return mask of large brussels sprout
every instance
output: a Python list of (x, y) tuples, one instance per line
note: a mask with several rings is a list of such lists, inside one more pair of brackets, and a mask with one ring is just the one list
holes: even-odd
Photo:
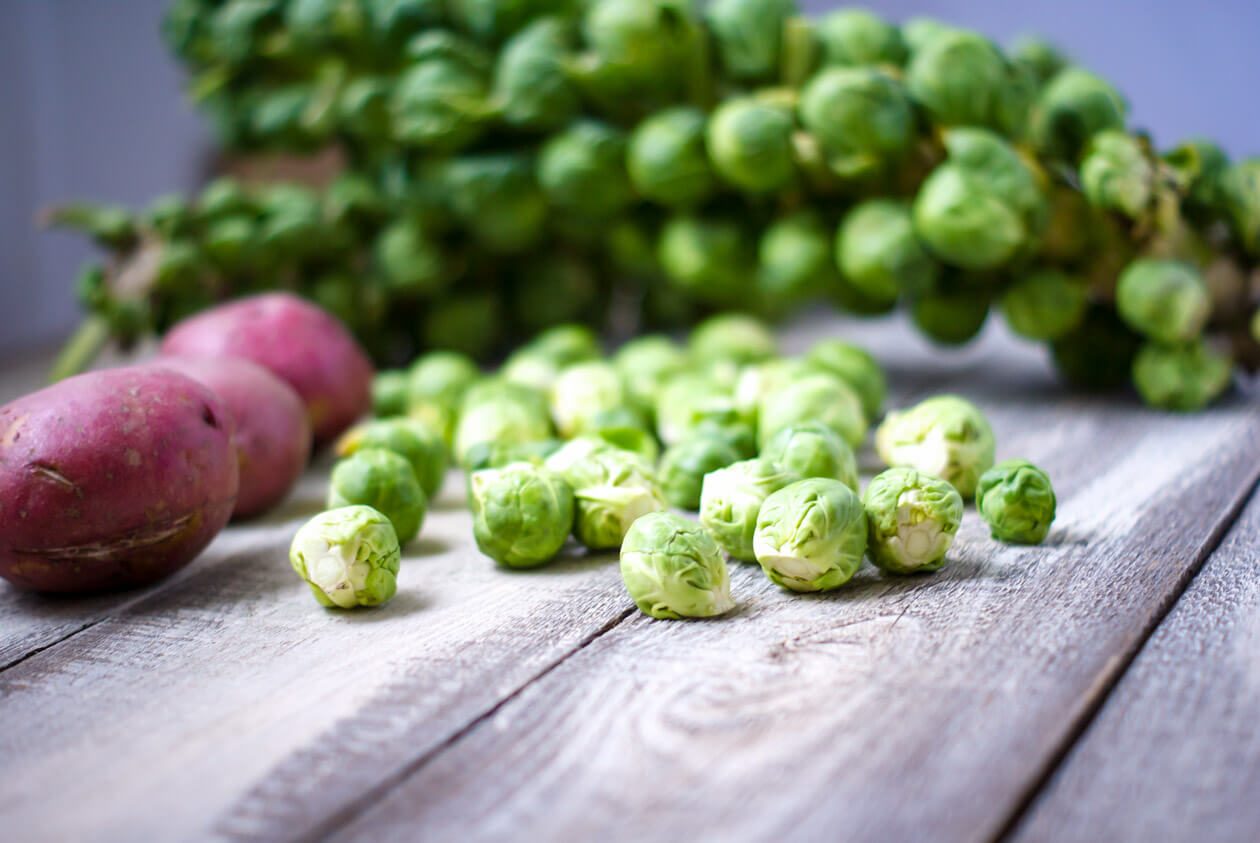
[(364, 449), (384, 449), (399, 454), (408, 460), (427, 498), (433, 498), (442, 486), (448, 466), (447, 446), (439, 433), (420, 420), (409, 418), (392, 418), (365, 422), (350, 429), (336, 442), (336, 450), (339, 456), (348, 457)]
[(821, 45), (824, 65), (849, 66), (887, 65), (900, 66), (905, 62), (908, 52), (899, 29), (864, 9), (844, 9), (826, 14), (817, 21), (816, 30)]
[(881, 460), (890, 467), (906, 467), (948, 481), (965, 500), (973, 496), (979, 476), (994, 464), (995, 439), (988, 421), (976, 406), (959, 396), (943, 395), (930, 398), (906, 410), (890, 412), (875, 433), (875, 449)]
[(815, 478), (798, 481), (775, 492), (765, 499), (759, 513), (753, 542), (756, 559), (770, 580), (783, 587), (797, 592), (815, 592), (835, 589), (849, 580), (860, 567), (867, 545), (867, 517), (857, 493), (838, 480)]
[(607, 218), (621, 211), (633, 198), (625, 166), (626, 137), (619, 131), (596, 121), (584, 120), (572, 124), (564, 131), (551, 137), (542, 147), (538, 164), (538, 181), (549, 201), (556, 208), (588, 218)]
[(1111, 308), (1094, 304), (1088, 310), (1078, 326), (1053, 342), (1051, 349), (1056, 368), (1065, 380), (1072, 385), (1089, 389), (1113, 389), (1123, 384), (1129, 379), (1132, 362), (1141, 344), (1141, 338), (1128, 327)]
[(331, 473), (327, 504), (329, 509), (351, 506), (368, 506), (386, 516), (393, 525), (399, 542), (406, 544), (418, 534), (427, 510), (428, 501), (410, 464), (405, 457), (392, 451), (376, 448), (366, 448), (337, 463)]
[(865, 350), (840, 340), (826, 339), (813, 344), (806, 356), (807, 362), (838, 377), (847, 383), (859, 397), (868, 420), (873, 421), (881, 416), (887, 391), (887, 380), (882, 366)]
[(719, 58), (725, 71), (730, 78), (745, 82), (766, 81), (775, 78), (779, 70), (784, 21), (798, 13), (794, 0), (714, 0), (707, 7), (705, 19), (713, 34)]
[(428, 295), (440, 291), (449, 279), (447, 263), (441, 249), (414, 221), (403, 218), (382, 230), (377, 239), (375, 246), (376, 264), (382, 276), (391, 288), (402, 292), (420, 295)]
[(588, 549), (597, 550), (619, 547), (631, 526), (639, 517), (651, 512), (664, 511), (667, 505), (651, 465), (636, 454), (612, 447), (598, 448), (574, 462), (562, 473), (573, 489), (576, 503), (574, 535)]
[(906, 70), (906, 85), (910, 95), (940, 126), (974, 126), (1008, 132), (1021, 127), (1033, 95), (1032, 79), (1009, 61), (995, 45), (978, 34), (959, 30), (945, 30), (915, 50)]
[(1000, 299), (1000, 306), (1008, 324), (1015, 333), (1032, 340), (1057, 340), (1080, 325), (1088, 308), (1088, 291), (1084, 282), (1060, 270), (1046, 267), (1034, 270), (1021, 275), (1005, 290)]
[(660, 512), (648, 514), (636, 520), (627, 533), (620, 552), (620, 567), (623, 581), (631, 598), (642, 612), (656, 618), (711, 617), (729, 611), (734, 605), (729, 594), (729, 572), (714, 539), (701, 527), (674, 513)]
[(777, 310), (785, 311), (809, 298), (823, 294), (834, 275), (830, 233), (819, 215), (811, 211), (798, 211), (780, 217), (766, 227), (759, 242), (758, 266), (760, 288), (766, 301), (772, 302)]
[(469, 499), (473, 516), (475, 541), (481, 551), (506, 567), (529, 568), (549, 562), (562, 547), (573, 525), (575, 504), (572, 489), (560, 475), (544, 467), (526, 462), (518, 462), (499, 469), (487, 469), (473, 473), (469, 482)]
[(349, 608), (381, 605), (396, 593), (396, 579), (400, 566), (400, 546), (394, 527), (389, 518), (371, 507), (357, 505), (327, 511), (315, 516), (296, 533), (290, 548), (289, 559), (295, 571), (309, 586), (317, 602), (327, 607)]
[(839, 378), (827, 373), (820, 372), (796, 379), (765, 395), (758, 409), (758, 436), (763, 445), (770, 442), (779, 431), (797, 424), (809, 422), (818, 422), (833, 428), (850, 446), (857, 447), (864, 440), (868, 425), (861, 401), (852, 388)]
[(631, 134), (627, 150), (627, 169), (635, 190), (644, 198), (672, 207), (693, 207), (707, 198), (713, 191), (714, 179), (705, 146), (705, 128), (707, 117), (700, 109), (689, 107), (675, 107), (658, 112), (640, 123)]
[(856, 459), (853, 450), (835, 430), (820, 422), (806, 422), (781, 429), (766, 445), (760, 455), (764, 459), (768, 459), (796, 473), (802, 478), (825, 478), (839, 480), (857, 492), (859, 481)]
[(619, 407), (626, 403), (627, 395), (618, 370), (610, 363), (602, 361), (591, 361), (573, 365), (563, 370), (552, 385), (551, 412), (558, 431), (566, 438), (571, 437), (586, 430), (593, 417), (603, 411)]
[(693, 330), (688, 341), (688, 350), (693, 360), (703, 363), (729, 361), (738, 364), (754, 363), (771, 358), (777, 353), (777, 343), (771, 330), (759, 320), (746, 314), (726, 313), (708, 318)]
[(1006, 542), (1021, 544), (1039, 544), (1045, 539), (1055, 517), (1056, 499), (1050, 480), (1046, 473), (1026, 460), (1014, 459), (999, 463), (984, 473), (980, 478), (976, 493), (977, 509), (991, 529), (993, 538)]
[(1074, 163), (1092, 138), (1103, 130), (1125, 128), (1126, 106), (1123, 99), (1110, 84), (1084, 69), (1069, 67), (1058, 73), (1039, 93), (1030, 114), (1029, 136), (1040, 154)]
[(1193, 267), (1176, 261), (1152, 259), (1139, 259), (1130, 264), (1121, 275), (1116, 290), (1116, 310), (1129, 326), (1151, 339), (1167, 343), (1173, 343), (1191, 340), (1200, 335), (1211, 313), (1211, 296), (1203, 279)]
[(1221, 176), (1223, 201), (1235, 234), (1243, 249), (1253, 256), (1260, 256), (1260, 159), (1253, 159), (1230, 166)]
[(903, 294), (912, 298), (926, 295), (935, 287), (940, 271), (939, 263), (925, 250), (915, 233), (909, 203), (896, 199), (870, 199), (855, 205), (846, 215), (836, 235), (835, 254), (838, 267), (848, 282), (873, 299), (890, 302)]
[(964, 508), (961, 496), (948, 482), (907, 468), (892, 468), (874, 477), (861, 497), (868, 519), (868, 553), (875, 566), (892, 573), (904, 574), (935, 570), (940, 568), (960, 526)]
[(658, 258), (663, 271), (674, 285), (696, 299), (719, 305), (736, 306), (747, 303), (754, 278), (752, 267), (754, 262), (746, 231), (736, 219), (720, 217), (681, 215), (671, 218), (662, 228), (658, 244)]
[(714, 168), (721, 177), (739, 189), (753, 193), (768, 193), (784, 189), (794, 183), (796, 175), (792, 144), (793, 120), (784, 110), (755, 99), (738, 97), (727, 100), (713, 111), (706, 130), (706, 145)]
[(494, 253), (515, 254), (536, 244), (542, 236), (548, 217), (547, 201), (534, 177), (533, 163), (527, 155), (509, 154), (468, 155), (450, 160), (442, 167), (441, 184), (445, 200), (458, 221), (465, 226), (478, 242)]
[(494, 113), (489, 100), (486, 80), (480, 73), (456, 61), (436, 58), (415, 64), (400, 76), (393, 92), (390, 105), (395, 140), (404, 145), (445, 152), (457, 151), (472, 142), (482, 133)]
[(699, 372), (685, 372), (668, 380), (658, 392), (655, 411), (658, 437), (667, 445), (681, 441), (705, 421), (727, 423), (741, 420), (734, 392), (731, 387), (706, 374)]
[(753, 542), (759, 512), (764, 501), (773, 493), (802, 479), (797, 473), (767, 459), (751, 459), (734, 463), (727, 467), (709, 473), (703, 478), (699, 513), (700, 523), (709, 531), (723, 551), (739, 561), (755, 561)]
[(647, 335), (630, 340), (619, 349), (612, 359), (632, 400), (645, 410), (654, 413), (657, 396), (667, 380), (687, 368), (690, 361), (689, 355), (674, 340), (662, 335)]
[(915, 120), (911, 104), (901, 84), (878, 69), (865, 67), (841, 68), (824, 69), (814, 76), (801, 92), (798, 108), (799, 119), (819, 143), (831, 170), (844, 179), (865, 180), (886, 174), (905, 156), (915, 137)]
[(1134, 358), (1132, 375), (1135, 386), (1146, 403), (1159, 408), (1184, 412), (1196, 411), (1208, 405), (1226, 391), (1231, 381), (1231, 361), (1226, 357), (1210, 349), (1201, 340), (1175, 344), (1146, 343)]
[(704, 477), (711, 472), (739, 461), (740, 457), (730, 443), (721, 438), (693, 434), (688, 438), (667, 448), (662, 457), (658, 472), (663, 493), (669, 504), (680, 509), (694, 511), (698, 509)]

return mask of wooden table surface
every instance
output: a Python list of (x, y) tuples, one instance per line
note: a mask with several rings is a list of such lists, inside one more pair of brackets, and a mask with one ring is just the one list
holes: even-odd
[[(1059, 517), (1044, 547), (1001, 546), (971, 509), (942, 572), (898, 579), (866, 567), (845, 587), (828, 595), (798, 596), (771, 585), (754, 565), (732, 564), (733, 614), (704, 622), (659, 622), (637, 613), (623, 589), (613, 554), (570, 554), (540, 571), (507, 572), (476, 552), (459, 476), (452, 475), (403, 561), (397, 597), (379, 611), (322, 610), (287, 565), (287, 546), (298, 525), (321, 507), (328, 462), (316, 465), (280, 512), (226, 530), (198, 561), (165, 582), (133, 593), (54, 599), (0, 587), (0, 840), (306, 839), (380, 840), (1255, 840), (1260, 820), (1260, 501), (1249, 501), (1260, 474), (1260, 414), (1255, 397), (1238, 393), (1208, 413), (1182, 417), (1147, 410), (1130, 397), (1069, 395), (1056, 384), (1041, 354), (994, 329), (961, 353), (932, 351), (897, 322), (851, 323), (816, 318), (794, 327), (784, 342), (793, 351), (826, 334), (855, 338), (888, 366), (895, 406), (946, 390), (968, 395), (986, 410), (998, 437), (998, 458), (1027, 457), (1050, 471), (1059, 497)], [(38, 366), (10, 367), (0, 379), (0, 402), (38, 382)]]

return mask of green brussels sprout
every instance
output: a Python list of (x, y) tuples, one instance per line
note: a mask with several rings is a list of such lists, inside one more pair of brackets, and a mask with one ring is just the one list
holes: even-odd
[(432, 59), (413, 65), (400, 75), (391, 97), (390, 110), (395, 140), (403, 145), (443, 152), (453, 152), (465, 147), (478, 138), (493, 115), (485, 79), (482, 75), (453, 60)]
[(670, 505), (685, 510), (695, 511), (699, 507), (702, 483), (706, 474), (739, 461), (740, 456), (728, 442), (720, 438), (694, 435), (665, 449), (658, 471), (664, 496)]
[(360, 35), (363, 22), (361, 8), (358, 3), (344, 0), (290, 0), (284, 7), (284, 25), (290, 37), (305, 49), (315, 50), (329, 47), (338, 42), (347, 41)]
[(573, 466), (593, 453), (618, 449), (613, 445), (597, 437), (584, 435), (567, 441), (550, 453), (544, 459), (544, 465), (550, 470), (564, 476)]
[(925, 47), (939, 36), (952, 28), (937, 19), (924, 16), (917, 16), (906, 20), (900, 28), (902, 38), (911, 56)]
[(883, 368), (866, 350), (839, 340), (825, 339), (813, 344), (806, 356), (807, 362), (839, 378), (849, 385), (858, 396), (868, 420), (878, 419), (882, 413), (887, 391), (887, 381)]
[(1005, 290), (1000, 299), (1000, 306), (1007, 323), (1016, 334), (1036, 341), (1060, 339), (1081, 324), (1088, 307), (1088, 289), (1083, 281), (1057, 269), (1045, 267), (1021, 275)]
[(890, 199), (870, 199), (855, 205), (846, 215), (837, 233), (835, 247), (836, 263), (847, 281), (872, 299), (891, 302), (903, 294), (912, 298), (926, 295), (935, 288), (940, 272), (940, 265), (923, 247), (915, 233), (909, 204), (902, 200)]
[(658, 259), (665, 274), (677, 287), (694, 298), (715, 304), (731, 306), (747, 302), (754, 276), (749, 268), (753, 263), (747, 233), (735, 219), (680, 215), (672, 218), (662, 228), (658, 244)]
[(783, 428), (773, 436), (762, 450), (760, 456), (796, 473), (802, 478), (825, 478), (838, 480), (856, 491), (859, 487), (858, 469), (853, 449), (835, 430), (819, 422), (807, 422)]
[(653, 434), (652, 427), (643, 413), (638, 408), (627, 405), (622, 405), (603, 410), (590, 417), (584, 435), (601, 440), (618, 448), (636, 453), (654, 465), (660, 454), (660, 448)]
[(1197, 411), (1211, 403), (1226, 391), (1230, 385), (1232, 365), (1228, 358), (1211, 350), (1201, 340), (1175, 344), (1145, 343), (1133, 361), (1132, 377), (1139, 394), (1149, 406), (1181, 412)]
[(713, 0), (706, 10), (705, 20), (713, 34), (718, 56), (727, 75), (734, 80), (749, 82), (767, 81), (776, 77), (781, 63), (780, 55), (785, 21), (798, 13), (795, 0)]
[(906, 87), (909, 94), (931, 117), (935, 123), (946, 127), (965, 126), (983, 127), (1006, 133), (1021, 128), (1034, 93), (1031, 78), (1008, 60), (996, 46), (979, 34), (957, 30), (947, 30), (930, 39), (913, 53), (906, 70)]
[(390, 102), (394, 80), (385, 76), (361, 76), (348, 81), (341, 89), (337, 96), (336, 106), (338, 126), (348, 134), (371, 141), (383, 142), (392, 137), (393, 132)]
[(1022, 37), (1016, 41), (1011, 51), (1012, 60), (1026, 69), (1038, 88), (1042, 87), (1068, 66), (1068, 61), (1054, 46), (1040, 39), (1028, 37)]
[(1102, 390), (1113, 389), (1125, 383), (1129, 379), (1132, 363), (1141, 343), (1141, 338), (1128, 327), (1109, 306), (1094, 305), (1089, 308), (1078, 326), (1054, 342), (1051, 347), (1054, 362), (1061, 376), (1072, 385), (1088, 389)]
[(218, 5), (208, 23), (208, 35), (218, 59), (232, 66), (243, 66), (257, 53), (260, 42), (267, 33), (273, 31), (281, 22), (281, 5), (271, 0), (235, 0)]
[(443, 0), (359, 0), (367, 19), (369, 30), (377, 42), (392, 53), (397, 53), (409, 38), (425, 30), (439, 25), (443, 18)]
[(372, 180), (360, 173), (349, 171), (340, 174), (329, 184), (324, 193), (324, 207), (329, 221), (335, 225), (375, 227), (389, 214), (385, 198)]
[(661, 512), (648, 514), (636, 520), (627, 533), (620, 552), (620, 569), (627, 591), (641, 612), (656, 618), (711, 617), (725, 613), (734, 607), (730, 595), (728, 570), (715, 541), (703, 528), (674, 513)]
[(1030, 113), (1029, 136), (1040, 155), (1074, 163), (1094, 135), (1104, 130), (1125, 128), (1127, 107), (1121, 95), (1104, 80), (1081, 68), (1069, 67), (1058, 73), (1039, 93)]
[(797, 473), (767, 459), (750, 459), (735, 463), (705, 475), (702, 482), (699, 515), (701, 524), (713, 536), (719, 547), (734, 559), (751, 562), (756, 560), (753, 544), (758, 515), (765, 500), (773, 493), (802, 479)]
[(1049, 221), (1049, 205), (1028, 165), (1011, 146), (995, 134), (981, 129), (956, 129), (947, 133), (944, 140), (950, 157), (930, 174), (916, 197), (913, 208), (915, 231), (930, 250), (947, 263), (971, 270), (995, 269), (1034, 250)]
[(627, 342), (613, 355), (612, 362), (619, 372), (630, 398), (643, 409), (654, 413), (657, 395), (668, 379), (686, 368), (690, 361), (688, 354), (677, 343), (662, 334), (638, 337)]
[(679, 69), (687, 66), (687, 56), (695, 47), (695, 23), (690, 0), (590, 0), (582, 21), (582, 39), (590, 52), (593, 69), (589, 83), (598, 99), (610, 101), (624, 100), (653, 101), (664, 99), (680, 88)]
[(207, 226), (202, 236), (201, 245), (208, 259), (218, 267), (229, 272), (238, 271), (255, 256), (257, 249), (255, 220), (241, 216), (233, 216), (215, 220)]
[(474, 536), (480, 551), (503, 565), (513, 568), (533, 568), (550, 561), (562, 547), (573, 527), (575, 505), (572, 489), (562, 477), (544, 467), (525, 462), (518, 462), (499, 469), (484, 469), (472, 474), (469, 483), (469, 498), (473, 516)]
[(636, 454), (611, 447), (599, 447), (575, 462), (562, 473), (573, 489), (576, 503), (574, 535), (587, 549), (598, 550), (619, 547), (631, 526), (640, 516), (668, 508), (651, 464)]
[(396, 579), (400, 566), (400, 545), (395, 529), (389, 518), (371, 507), (355, 505), (323, 512), (310, 519), (296, 534), (290, 548), (289, 559), (294, 570), (309, 586), (316, 600), (323, 606), (347, 608), (381, 605), (396, 593)]
[(831, 170), (844, 179), (862, 181), (887, 174), (904, 158), (915, 138), (915, 119), (911, 104), (900, 83), (878, 69), (866, 67), (837, 67), (823, 70), (814, 76), (801, 92), (798, 108), (800, 122), (817, 140)]
[(524, 263), (520, 268), (514, 284), (513, 313), (518, 324), (531, 332), (540, 330), (550, 325), (567, 322), (589, 315), (600, 295), (599, 280), (590, 263), (570, 253), (546, 252)]
[(763, 399), (758, 409), (758, 437), (763, 446), (784, 428), (807, 422), (815, 421), (831, 427), (852, 447), (858, 447), (864, 439), (868, 425), (861, 401), (855, 392), (843, 380), (830, 374), (821, 372), (802, 377), (768, 393)]
[(555, 207), (588, 218), (608, 218), (623, 210), (632, 199), (632, 192), (625, 166), (626, 139), (622, 133), (606, 125), (590, 120), (583, 120), (574, 123), (562, 132), (552, 136), (541, 148), (537, 170), (538, 181), (549, 202)]
[(962, 498), (954, 487), (944, 480), (907, 468), (892, 468), (874, 477), (861, 497), (868, 521), (868, 555), (875, 566), (891, 573), (906, 574), (936, 570), (940, 568), (960, 526), (964, 507)]
[(770, 393), (805, 376), (818, 373), (820, 369), (801, 357), (786, 357), (767, 360), (742, 366), (739, 370), (734, 392), (735, 406), (739, 418), (751, 423), (756, 422), (761, 403)]
[(544, 232), (548, 214), (546, 198), (535, 180), (533, 162), (526, 156), (515, 154), (465, 155), (448, 162), (441, 173), (445, 195), (457, 220), (465, 226), (479, 243), (495, 254), (516, 254), (536, 244)]
[(751, 193), (770, 193), (789, 187), (796, 179), (792, 140), (793, 122), (789, 114), (778, 108), (751, 98), (733, 98), (720, 104), (710, 116), (706, 131), (706, 145), (713, 167), (720, 176), (735, 187)]
[(1132, 262), (1121, 275), (1116, 288), (1116, 310), (1130, 327), (1149, 338), (1160, 342), (1173, 343), (1191, 340), (1200, 335), (1211, 314), (1211, 296), (1206, 284), (1194, 268), (1181, 262), (1155, 259), (1139, 259)]
[(658, 392), (655, 410), (658, 438), (668, 446), (683, 440), (701, 424), (706, 421), (725, 423), (740, 421), (740, 416), (736, 404), (735, 394), (731, 388), (706, 374), (692, 371), (680, 374), (666, 381)]
[(795, 482), (766, 497), (758, 515), (753, 544), (756, 559), (770, 580), (780, 586), (798, 592), (815, 592), (833, 590), (848, 581), (859, 570), (867, 545), (867, 518), (861, 502), (854, 490), (837, 480), (814, 478)]
[(523, 28), (504, 44), (495, 69), (494, 94), (501, 103), (501, 114), (504, 122), (513, 127), (536, 131), (550, 131), (566, 124), (579, 112), (581, 105), (578, 91), (570, 80), (565, 67), (565, 57), (570, 53), (572, 40), (570, 24), (558, 18), (542, 18)]
[(1236, 237), (1243, 248), (1249, 255), (1260, 257), (1260, 159), (1253, 159), (1232, 165), (1221, 175), (1224, 205)]
[(844, 9), (826, 14), (817, 23), (816, 30), (822, 49), (824, 65), (849, 67), (879, 65), (901, 66), (907, 60), (908, 52), (900, 30), (895, 26), (862, 9)]
[(598, 339), (589, 327), (576, 324), (563, 324), (553, 326), (536, 336), (526, 347), (553, 360), (562, 368), (578, 363), (596, 360), (602, 358), (602, 351)]
[(488, 75), (492, 66), (492, 55), (484, 46), (450, 29), (438, 27), (423, 30), (405, 44), (403, 55), (405, 63), (412, 66), (431, 61), (449, 62), (482, 78)]
[(440, 434), (421, 421), (413, 418), (400, 417), (370, 421), (354, 426), (340, 437), (336, 444), (338, 456), (349, 457), (363, 449), (381, 449), (391, 451), (407, 458), (428, 500), (435, 497), (443, 483), (448, 466), (448, 457), (446, 445)]
[(518, 443), (531, 442), (550, 438), (554, 432), (544, 403), (535, 391), (518, 385), (504, 383), (495, 385), (496, 395), (475, 396), (472, 390), (466, 397), (454, 432), (454, 454), (460, 465), (466, 465), (471, 448), (481, 443)]
[(717, 439), (726, 443), (736, 454), (739, 460), (751, 459), (757, 456), (756, 430), (745, 421), (725, 421), (718, 419), (705, 419), (698, 423), (691, 431), (692, 436), (700, 438)]
[(557, 429), (563, 437), (569, 438), (585, 431), (593, 416), (603, 411), (623, 405), (628, 398), (619, 373), (613, 364), (603, 361), (591, 361), (576, 364), (562, 370), (553, 385), (551, 396), (551, 413)]
[(467, 455), (464, 468), (470, 477), (473, 473), (487, 469), (497, 469), (506, 467), (514, 463), (525, 463), (542, 466), (550, 456), (563, 446), (562, 440), (550, 438), (527, 442), (517, 442), (481, 443), (472, 447)]
[(189, 201), (178, 194), (159, 197), (150, 202), (143, 215), (146, 224), (164, 238), (169, 240), (178, 237), (191, 235), (196, 216)]
[(829, 298), (836, 307), (846, 312), (866, 316), (875, 316), (889, 313), (895, 309), (896, 299), (876, 299), (838, 274), (833, 278)]
[(446, 10), (450, 20), (462, 30), (485, 42), (501, 40), (515, 32), (537, 17), (551, 14), (560, 15), (570, 13), (576, 4), (573, 0), (446, 0)]
[(550, 391), (560, 373), (560, 367), (553, 359), (526, 346), (518, 349), (508, 357), (498, 375), (508, 381), (532, 387), (545, 392)]
[(760, 238), (758, 263), (760, 286), (766, 300), (775, 303), (779, 309), (787, 309), (805, 300), (822, 294), (834, 274), (829, 233), (820, 217), (811, 211), (799, 211), (778, 218), (767, 227)]
[(417, 536), (427, 511), (428, 501), (411, 465), (407, 458), (393, 451), (377, 448), (365, 448), (338, 462), (331, 473), (327, 503), (329, 509), (359, 505), (368, 506), (385, 515), (393, 525), (398, 542), (405, 545)]
[(430, 303), (426, 308), (421, 324), (421, 335), (425, 346), (433, 348), (442, 348), (463, 353), (473, 357), (484, 358), (491, 352), (501, 335), (500, 323), (503, 315), (499, 297), (495, 292), (483, 291), (445, 297)]
[(1079, 172), (1082, 190), (1095, 207), (1116, 211), (1136, 220), (1148, 209), (1155, 195), (1156, 168), (1147, 150), (1139, 139), (1119, 130), (1104, 130), (1094, 135), (1086, 146)]
[(973, 497), (979, 476), (994, 464), (995, 439), (989, 423), (977, 407), (959, 396), (940, 395), (926, 400), (906, 410), (890, 412), (875, 433), (875, 451), (887, 466), (909, 468), (944, 480), (952, 485), (965, 500)]
[(705, 147), (705, 129), (707, 118), (702, 110), (691, 107), (675, 107), (658, 112), (641, 122), (630, 135), (626, 162), (628, 173), (634, 188), (643, 198), (672, 207), (689, 208), (703, 202), (713, 191), (715, 182)]
[(469, 387), (481, 379), (481, 372), (473, 361), (465, 355), (450, 351), (432, 351), (418, 358), (408, 372), (408, 413), (427, 406), (438, 406), (449, 410), (453, 414), (457, 412)]
[(1160, 157), (1162, 162), (1170, 168), (1185, 191), (1186, 209), (1191, 216), (1212, 218), (1224, 204), (1223, 182), (1230, 165), (1227, 155), (1215, 142), (1202, 138), (1190, 138)]
[(439, 246), (428, 237), (412, 220), (400, 219), (382, 230), (378, 236), (374, 247), (376, 264), (382, 276), (391, 288), (412, 294), (429, 295), (441, 290), (450, 278), (446, 260)]
[(407, 411), (409, 377), (407, 372), (400, 370), (391, 370), (378, 373), (372, 383), (373, 413), (378, 419), (405, 415)]
[(708, 318), (694, 329), (688, 341), (688, 350), (692, 359), (701, 362), (728, 361), (740, 364), (759, 362), (773, 357), (777, 352), (777, 344), (773, 334), (761, 321), (749, 315), (737, 313), (725, 313)]
[(1009, 543), (1036, 545), (1044, 541), (1054, 520), (1056, 511), (1056, 498), (1049, 478), (1046, 473), (1026, 460), (1012, 459), (997, 464), (982, 475), (977, 486), (976, 499), (977, 509), (991, 529), (993, 538)]

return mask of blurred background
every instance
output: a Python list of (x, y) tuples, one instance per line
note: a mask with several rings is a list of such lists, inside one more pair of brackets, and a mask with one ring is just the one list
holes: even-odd
[[(162, 193), (189, 190), (203, 180), (213, 159), (203, 122), (181, 98), (182, 75), (156, 34), (164, 0), (0, 0), (0, 271), (0, 357), (50, 346), (69, 331), (78, 315), (70, 284), (78, 267), (94, 250), (79, 236), (36, 231), (37, 210), (50, 203), (80, 197), (138, 205)], [(1111, 79), (1130, 98), (1133, 125), (1146, 128), (1167, 145), (1190, 132), (1215, 138), (1232, 157), (1260, 154), (1260, 124), (1254, 108), (1254, 38), (1260, 27), (1260, 5), (1252, 0), (1225, 0), (1195, 4), (1191, 13), (1183, 0), (1062, 0), (1056, 3), (1004, 0), (884, 0), (869, 7), (894, 20), (926, 14), (983, 31), (1004, 44), (1021, 33), (1035, 32), (1057, 43), (1079, 62)], [(825, 0), (801, 0), (802, 8), (813, 13), (840, 5)]]

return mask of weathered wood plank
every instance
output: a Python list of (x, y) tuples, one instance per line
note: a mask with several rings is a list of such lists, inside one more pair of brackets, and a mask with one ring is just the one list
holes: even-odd
[(1021, 841), (1090, 839), (1116, 841), (1182, 840), (1251, 841), (1260, 833), (1260, 631), (1260, 496), (1253, 497), (1240, 519), (1144, 647), (1012, 837)]

